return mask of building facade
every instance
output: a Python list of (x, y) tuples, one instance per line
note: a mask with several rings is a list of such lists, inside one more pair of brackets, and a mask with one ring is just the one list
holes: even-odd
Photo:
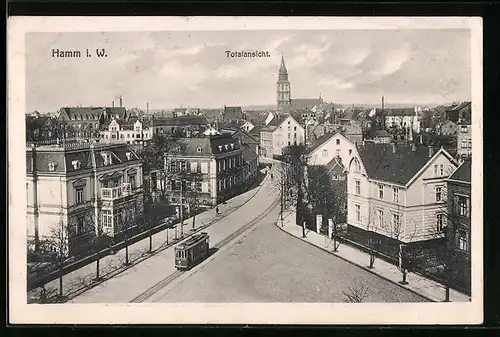
[(52, 237), (54, 230), (63, 230), (67, 235), (70, 255), (78, 254), (81, 249), (99, 235), (105, 234), (113, 236), (137, 225), (135, 220), (143, 213), (142, 178), (142, 162), (135, 152), (124, 144), (64, 143), (66, 144), (33, 145), (26, 149), (27, 171), (26, 189), (27, 197), (27, 233), (29, 245), (37, 248)]
[(468, 159), (460, 165), (447, 181), (448, 219), (449, 249), (454, 251), (450, 254), (453, 258), (451, 262), (454, 273), (453, 281), (457, 282), (461, 286), (470, 293), (471, 281), (471, 213), (472, 215), (471, 202), (472, 198), (471, 191), (471, 163)]
[(456, 136), (457, 134), (457, 124), (451, 121), (447, 120), (444, 120), (436, 124), (436, 134), (440, 136)]
[(348, 224), (353, 227), (366, 232), (370, 231), (403, 243), (409, 243), (442, 238), (444, 229), (446, 225), (446, 180), (457, 167), (455, 160), (443, 148), (435, 152), (433, 148), (420, 147), (415, 144), (409, 146), (392, 144), (366, 144), (357, 147), (356, 155), (351, 158), (348, 167), (348, 184), (347, 188), (348, 208)]
[(263, 156), (271, 158), (275, 155), (282, 155), (282, 150), (288, 146), (305, 144), (305, 131), (303, 126), (292, 116), (288, 114), (281, 115), (272, 119), (271, 122), (261, 129), (261, 135), (260, 139), (261, 145), (261, 152)]
[(326, 134), (315, 141), (314, 145), (305, 151), (308, 158), (308, 163), (311, 165), (326, 165), (336, 158), (338, 158), (339, 162), (343, 164), (348, 163), (355, 153), (356, 149), (355, 145), (339, 132), (333, 133)]
[[(176, 144), (178, 149), (165, 157), (165, 167), (161, 170), (154, 171), (152, 180), (157, 181), (156, 193), (164, 193), (170, 204), (178, 206), (182, 205), (187, 208), (190, 203), (186, 195), (187, 191), (195, 193), (200, 207), (212, 207), (238, 194), (242, 189), (245, 183), (243, 153), (240, 143), (228, 134), (206, 136), (202, 135), (180, 138)], [(166, 173), (162, 176), (162, 171)]]
[(465, 124), (461, 124), (457, 126), (457, 156), (462, 160), (472, 157), (472, 125)]

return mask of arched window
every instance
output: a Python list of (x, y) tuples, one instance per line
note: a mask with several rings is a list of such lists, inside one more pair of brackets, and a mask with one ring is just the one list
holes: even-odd
[(352, 165), (354, 172), (360, 172), (361, 170), (361, 166), (359, 160), (356, 158), (354, 158), (352, 164)]

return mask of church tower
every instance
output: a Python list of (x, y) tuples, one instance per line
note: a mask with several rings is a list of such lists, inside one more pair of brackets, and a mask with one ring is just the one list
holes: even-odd
[(289, 105), (291, 101), (291, 88), (290, 83), (288, 79), (288, 73), (285, 64), (283, 56), (282, 55), (281, 64), (279, 70), (278, 76), (278, 80), (276, 84), (277, 90), (277, 104), (278, 110), (283, 110), (284, 107)]

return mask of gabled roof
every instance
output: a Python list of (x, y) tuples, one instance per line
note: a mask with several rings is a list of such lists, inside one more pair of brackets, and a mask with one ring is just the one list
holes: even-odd
[(448, 120), (449, 119), (445, 119), (443, 120), (442, 120), (437, 123), (436, 122), (436, 127), (437, 127), (451, 123), (452, 124), (456, 126), (457, 124), (452, 121)]
[(173, 126), (186, 125), (184, 126), (193, 125), (207, 125), (208, 121), (206, 117), (202, 116), (190, 115), (185, 116), (169, 117), (155, 118), (153, 122), (155, 126)]
[(332, 160), (325, 165), (327, 173), (328, 174), (333, 171), (336, 172), (342, 173), (345, 171), (345, 167), (341, 161), (342, 160), (338, 157), (334, 157)]
[(302, 109), (310, 109), (317, 105), (321, 104), (323, 103), (322, 99), (318, 98), (315, 98), (311, 99), (291, 99), (290, 106), (293, 109), (301, 110)]
[(411, 145), (396, 145), (396, 150), (393, 154), (392, 144), (380, 144), (366, 143), (363, 145), (357, 144), (357, 150), (368, 176), (373, 179), (405, 185), (429, 162), (429, 148), (422, 146), (417, 146), (414, 152)]
[(200, 135), (200, 136), (185, 138), (180, 138), (177, 142), (181, 149), (181, 155), (190, 156), (208, 156), (240, 150), (240, 143), (229, 134), (222, 134), (224, 135), (204, 136)]
[(449, 179), (452, 180), (471, 183), (471, 164), (470, 160), (466, 160), (460, 165), (450, 177)]
[(244, 161), (249, 162), (253, 160), (258, 157), (258, 154), (257, 154), (254, 146), (251, 146), (247, 144), (243, 144), (242, 146), (243, 150), (242, 155)]
[(469, 101), (465, 101), (467, 102), (463, 102), (457, 105), (455, 105), (451, 107), (448, 109), (449, 111), (454, 110), (461, 110), (468, 107), (469, 109), (471, 105), (471, 102)]
[(236, 138), (241, 140), (242, 138), (246, 138), (245, 141), (246, 144), (247, 140), (248, 139), (254, 144), (259, 144), (259, 140), (255, 138), (255, 136), (249, 133), (242, 129), (240, 129), (238, 130), (232, 134), (233, 138)]
[(314, 143), (307, 149), (306, 148), (305, 154), (310, 154), (327, 142), (336, 135), (338, 134), (339, 135), (346, 140), (349, 141), (341, 132), (334, 131), (336, 132), (328, 132), (326, 133), (322, 136), (316, 139)]

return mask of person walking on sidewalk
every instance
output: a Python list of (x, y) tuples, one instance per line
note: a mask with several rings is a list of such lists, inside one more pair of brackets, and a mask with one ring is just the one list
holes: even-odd
[(218, 206), (216, 206), (215, 211), (216, 211), (216, 215), (219, 215), (220, 214)]

